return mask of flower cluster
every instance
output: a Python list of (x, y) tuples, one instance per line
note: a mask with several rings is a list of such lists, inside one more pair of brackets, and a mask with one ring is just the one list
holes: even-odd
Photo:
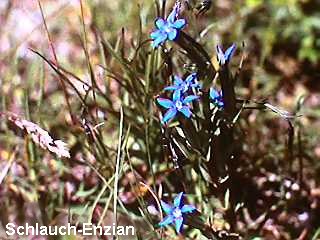
[(173, 206), (163, 201), (161, 201), (161, 205), (163, 209), (167, 216), (164, 219), (164, 220), (159, 223), (159, 226), (162, 227), (166, 226), (170, 224), (174, 224), (177, 233), (180, 233), (183, 223), (184, 219), (184, 215), (188, 213), (191, 213), (197, 209), (192, 205), (184, 205), (183, 202), (183, 192), (182, 192), (178, 194), (174, 200)]
[(180, 12), (181, 3), (177, 1), (172, 11), (167, 18), (168, 19), (164, 19), (160, 17), (156, 19), (155, 23), (157, 30), (153, 31), (151, 34), (151, 38), (153, 39), (152, 46), (154, 48), (156, 48), (167, 40), (169, 40), (174, 41), (177, 37), (179, 33), (180, 30), (183, 29), (186, 24), (186, 23), (185, 19), (177, 19)]
[[(201, 89), (201, 85), (197, 80), (197, 73), (192, 73), (184, 80), (177, 76), (174, 76), (174, 80), (173, 85), (165, 87), (164, 90), (173, 91), (172, 99), (161, 98), (157, 98), (158, 104), (167, 110), (162, 120), (162, 124), (166, 124), (176, 116), (179, 112), (187, 118), (191, 117), (192, 113), (190, 109), (190, 103), (199, 98), (197, 95), (188, 95), (190, 89)], [(177, 1), (173, 9), (167, 18), (167, 19), (160, 18), (156, 19), (155, 24), (157, 29), (150, 34), (153, 41), (152, 46), (155, 48), (162, 44), (167, 40), (171, 40), (172, 41), (176, 39), (180, 31), (186, 24), (186, 19), (178, 19), (181, 7), (180, 1)], [(225, 52), (220, 45), (216, 46), (217, 59), (220, 66), (227, 65), (230, 61), (236, 49), (236, 44), (232, 44)], [(213, 104), (220, 108), (224, 107), (222, 92), (210, 87), (209, 97)]]
[[(173, 91), (172, 99), (160, 98), (160, 96), (157, 100), (158, 104), (163, 107), (168, 109), (164, 116), (162, 120), (162, 124), (166, 124), (176, 116), (179, 112), (183, 114), (186, 118), (190, 118), (192, 114), (189, 104), (194, 100), (199, 99), (199, 95), (188, 95), (188, 92), (193, 89), (198, 90), (196, 89), (201, 89), (201, 84), (197, 80), (197, 73), (192, 73), (183, 80), (178, 76), (174, 76), (174, 81), (173, 85), (165, 87), (164, 90)], [(213, 104), (222, 109), (224, 106), (222, 91), (219, 91), (213, 88), (210, 88), (209, 97)]]
[[(173, 84), (165, 87), (163, 91), (172, 91), (172, 97), (168, 99), (160, 97), (157, 98), (157, 103), (166, 110), (161, 122), (162, 124), (166, 124), (175, 118), (178, 114), (182, 114), (185, 118), (189, 118), (193, 115), (190, 109), (190, 104), (199, 98), (198, 94), (197, 94), (202, 87), (197, 78), (197, 73), (192, 73), (183, 79), (178, 76), (173, 76)], [(152, 47), (156, 48), (166, 42), (167, 40), (174, 41), (177, 37), (179, 33), (186, 23), (185, 19), (177, 19), (180, 12), (180, 3), (178, 0), (172, 11), (166, 19), (160, 18), (156, 19), (155, 24), (157, 29), (151, 33), (152, 43)], [(173, 224), (177, 233), (180, 233), (183, 225), (185, 215), (196, 210), (195, 206), (189, 205), (183, 205), (183, 192), (178, 194), (174, 200), (173, 205), (168, 204), (161, 200), (161, 206), (167, 216), (158, 225), (162, 227)], [(224, 52), (219, 44), (216, 48), (218, 61), (220, 66), (228, 65), (236, 49), (236, 44), (233, 44)], [(216, 90), (214, 87), (210, 88), (209, 97), (210, 101), (219, 109), (223, 109), (225, 105), (223, 99), (222, 91)]]
[(190, 118), (192, 114), (189, 104), (200, 97), (196, 95), (188, 95), (189, 90), (196, 88), (200, 88), (201, 86), (197, 81), (197, 77), (195, 73), (193, 73), (184, 80), (177, 76), (174, 77), (174, 84), (163, 89), (166, 90), (173, 91), (172, 99), (160, 98), (157, 99), (158, 104), (167, 109), (168, 109), (164, 116), (162, 120), (162, 124), (165, 124), (174, 118), (179, 112), (183, 114), (186, 118)]

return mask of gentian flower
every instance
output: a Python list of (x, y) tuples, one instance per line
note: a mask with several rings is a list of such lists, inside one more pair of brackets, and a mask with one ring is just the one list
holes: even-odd
[(232, 57), (236, 49), (236, 45), (234, 42), (224, 53), (220, 45), (217, 45), (216, 50), (217, 54), (217, 58), (220, 65), (223, 65), (228, 64)]
[(225, 107), (224, 106), (223, 98), (222, 95), (222, 91), (218, 91), (213, 88), (210, 88), (209, 97), (213, 102), (216, 105), (221, 108)]
[(183, 80), (178, 76), (174, 76), (174, 84), (171, 86), (165, 87), (164, 90), (169, 90), (173, 91), (180, 90), (183, 92), (181, 93), (185, 93), (191, 88), (201, 88), (201, 86), (197, 81), (197, 75), (196, 73), (192, 73), (184, 80)]
[(161, 205), (163, 209), (167, 216), (159, 223), (159, 226), (162, 227), (166, 226), (170, 224), (174, 224), (177, 233), (180, 233), (183, 223), (184, 220), (183, 215), (195, 211), (196, 209), (194, 206), (190, 205), (183, 205), (183, 192), (182, 192), (178, 194), (174, 200), (173, 206), (164, 202), (165, 201), (161, 201)]
[(180, 11), (180, 2), (177, 1), (172, 11), (166, 19), (159, 17), (155, 22), (157, 29), (151, 33), (151, 37), (153, 40), (152, 47), (156, 49), (159, 45), (164, 43), (167, 39), (172, 41), (176, 39), (178, 35), (180, 30), (186, 25), (186, 20), (184, 19), (177, 19), (178, 16)]
[(180, 90), (173, 92), (173, 95), (172, 100), (163, 98), (158, 98), (157, 101), (161, 106), (167, 109), (168, 109), (164, 116), (162, 120), (162, 124), (164, 124), (168, 122), (176, 116), (178, 112), (182, 113), (185, 117), (190, 118), (192, 114), (192, 113), (188, 104), (192, 102), (194, 100), (199, 98), (198, 96), (194, 95), (190, 95), (185, 97), (181, 96), (181, 92)]

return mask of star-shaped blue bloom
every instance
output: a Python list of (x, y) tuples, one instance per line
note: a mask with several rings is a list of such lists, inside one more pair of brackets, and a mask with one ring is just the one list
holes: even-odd
[(167, 216), (159, 223), (159, 226), (162, 227), (166, 226), (170, 224), (174, 224), (177, 233), (180, 233), (183, 224), (184, 218), (184, 214), (190, 213), (196, 210), (195, 206), (189, 205), (184, 205), (183, 202), (183, 192), (182, 192), (178, 194), (174, 200), (173, 206), (164, 202), (165, 201), (161, 201), (161, 205), (163, 209)]
[(224, 53), (220, 45), (217, 45), (216, 50), (217, 54), (217, 58), (219, 63), (221, 66), (227, 64), (228, 64), (232, 57), (236, 49), (236, 45), (234, 42)]
[(160, 45), (164, 43), (167, 39), (172, 41), (176, 39), (178, 35), (180, 30), (186, 25), (186, 20), (184, 19), (177, 19), (178, 16), (180, 11), (180, 4), (176, 4), (173, 9), (172, 11), (167, 18), (167, 19), (160, 18), (156, 19), (155, 24), (157, 28), (157, 30), (153, 31), (151, 34), (151, 38), (153, 39), (152, 46), (153, 48), (157, 48)]
[(192, 101), (199, 98), (200, 97), (195, 95), (191, 95), (184, 97), (182, 96), (180, 90), (176, 90), (173, 94), (172, 100), (163, 98), (158, 98), (157, 101), (161, 106), (167, 109), (168, 109), (164, 116), (162, 120), (162, 124), (166, 124), (168, 122), (176, 116), (178, 112), (182, 113), (185, 117), (190, 118), (192, 114), (189, 105)]
[(178, 76), (174, 76), (174, 84), (171, 86), (165, 87), (164, 90), (174, 91), (179, 90), (183, 93), (186, 93), (189, 89), (194, 88), (201, 88), (201, 86), (197, 81), (197, 74), (195, 73), (193, 73), (188, 76), (187, 76), (185, 80), (183, 80)]
[(212, 100), (215, 105), (221, 108), (225, 107), (224, 106), (223, 98), (222, 95), (222, 91), (217, 91), (216, 89), (212, 88), (210, 88), (209, 96), (211, 100)]

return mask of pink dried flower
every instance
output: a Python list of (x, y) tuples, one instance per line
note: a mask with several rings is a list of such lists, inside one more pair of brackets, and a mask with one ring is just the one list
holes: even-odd
[(30, 135), (32, 140), (41, 147), (41, 148), (46, 149), (53, 153), (54, 153), (59, 157), (65, 157), (70, 158), (69, 148), (68, 150), (67, 145), (67, 144), (60, 140), (54, 140), (47, 131), (41, 128), (41, 127), (34, 123), (20, 118), (17, 115), (13, 114), (8, 114), (0, 113), (0, 116), (4, 116), (11, 122), (16, 126), (21, 129), (26, 131), (27, 134)]

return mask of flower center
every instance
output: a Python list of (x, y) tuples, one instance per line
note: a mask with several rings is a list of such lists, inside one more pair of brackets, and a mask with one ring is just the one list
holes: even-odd
[(172, 30), (170, 26), (169, 25), (168, 23), (164, 28), (164, 31), (167, 33), (171, 32)]
[(173, 214), (174, 218), (178, 218), (182, 217), (182, 213), (180, 209), (179, 208), (175, 208), (172, 213), (172, 216)]
[(178, 100), (179, 101), (176, 101), (175, 105), (178, 110), (180, 110), (183, 106), (182, 102)]

